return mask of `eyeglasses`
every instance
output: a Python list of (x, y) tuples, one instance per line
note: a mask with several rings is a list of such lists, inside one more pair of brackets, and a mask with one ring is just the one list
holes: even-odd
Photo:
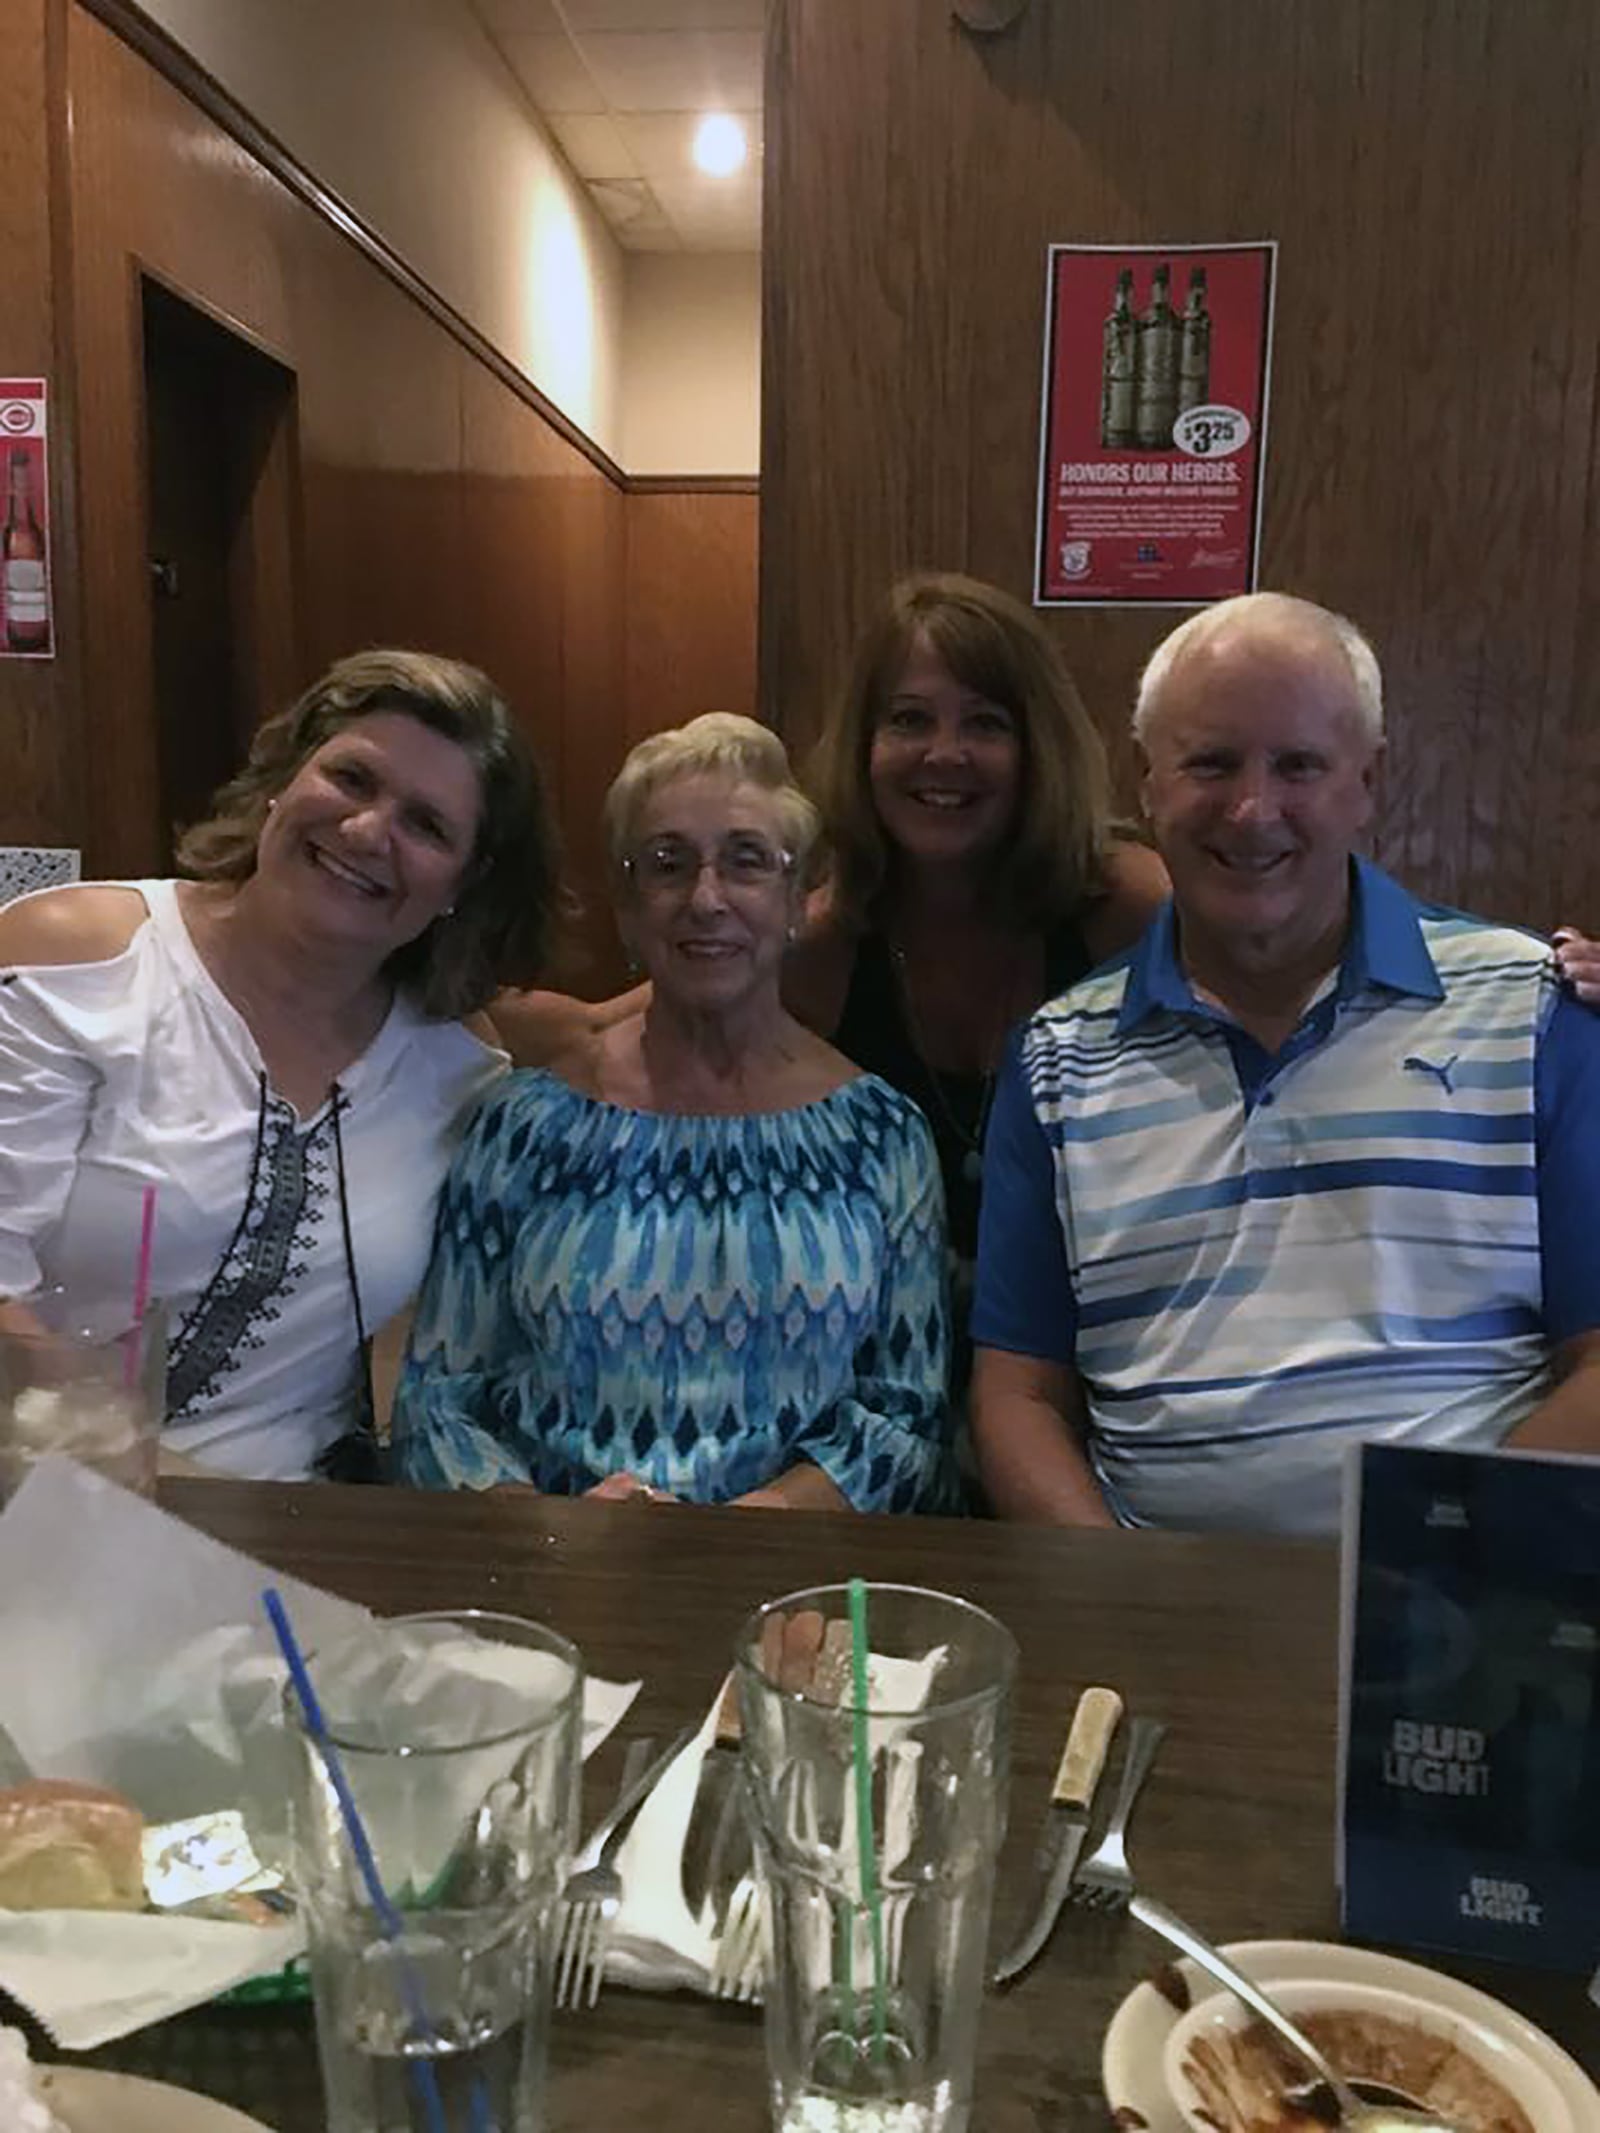
[(664, 899), (688, 895), (696, 887), (706, 867), (711, 867), (725, 889), (755, 891), (773, 886), (791, 870), (795, 855), (755, 834), (735, 833), (723, 838), (711, 852), (705, 852), (686, 839), (665, 836), (641, 845), (624, 858), (624, 870), (643, 893)]

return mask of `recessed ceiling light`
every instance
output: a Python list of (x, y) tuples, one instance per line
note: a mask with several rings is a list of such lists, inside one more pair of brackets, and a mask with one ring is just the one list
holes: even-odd
[(741, 167), (746, 160), (747, 144), (744, 127), (736, 118), (723, 112), (703, 116), (696, 128), (692, 152), (696, 166), (709, 175), (721, 177), (730, 175)]

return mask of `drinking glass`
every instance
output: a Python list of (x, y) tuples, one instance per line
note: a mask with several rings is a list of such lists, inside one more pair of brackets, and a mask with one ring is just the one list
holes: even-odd
[(576, 1649), (546, 1628), (507, 1616), (471, 1611), (380, 1621), (309, 1658), (310, 1676), (386, 1902), (377, 1905), (322, 1747), (307, 1734), (295, 1698), (286, 1701), (297, 1742), (291, 1812), (295, 1885), (304, 1908), (329, 2133), (536, 2133), (543, 2127), (551, 1925), (573, 1848), (580, 1771), (582, 1668)]
[(164, 1413), (166, 1372), (166, 1321), (162, 1305), (151, 1301), (134, 1323), (127, 1303), (85, 1302), (62, 1288), (45, 1288), (24, 1298), (0, 1300), (0, 1504), (21, 1485), (33, 1463), (48, 1454), (66, 1455), (141, 1494), (154, 1494), (159, 1436)]
[(995, 1863), (1004, 1833), (1008, 1790), (1010, 1705), (1017, 1653), (1012, 1636), (991, 1617), (965, 1600), (913, 1587), (866, 1585), (867, 1696), (857, 1699), (852, 1659), (849, 1586), (795, 1592), (757, 1610), (739, 1636), (736, 1661), (752, 1837), (766, 1904), (765, 2025), (773, 2121), (780, 2133), (962, 2133), (968, 2127)]

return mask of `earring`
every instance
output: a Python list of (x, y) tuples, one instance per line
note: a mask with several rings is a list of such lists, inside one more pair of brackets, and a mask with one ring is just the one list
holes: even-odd
[(276, 798), (269, 798), (267, 805), (267, 812), (270, 814), (275, 810), (278, 803)]

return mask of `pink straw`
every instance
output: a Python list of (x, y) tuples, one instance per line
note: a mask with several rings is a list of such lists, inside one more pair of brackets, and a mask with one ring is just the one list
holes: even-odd
[(125, 1350), (124, 1375), (125, 1385), (131, 1389), (138, 1375), (141, 1343), (138, 1336), (145, 1317), (149, 1300), (158, 1191), (154, 1183), (143, 1187), (141, 1207), (141, 1227), (132, 1304), (132, 1323)]

